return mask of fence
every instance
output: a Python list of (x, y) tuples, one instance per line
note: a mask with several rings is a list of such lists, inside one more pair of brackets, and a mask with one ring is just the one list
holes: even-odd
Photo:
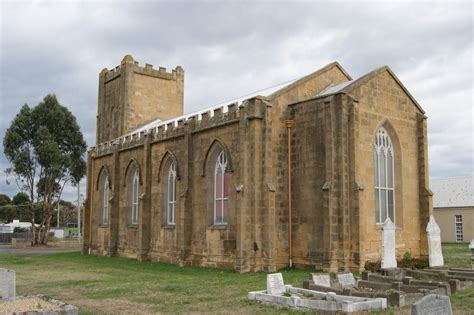
[[(21, 239), (25, 239), (31, 241), (32, 237), (32, 233), (30, 232), (16, 232), (12, 233), (0, 233), (0, 244), (11, 244), (12, 240), (12, 238)], [(54, 236), (54, 232), (49, 232), (48, 235), (49, 238)]]
[(16, 232), (12, 233), (0, 233), (0, 243), (5, 243), (10, 244), (12, 240), (12, 238), (26, 239), (31, 240), (32, 238), (32, 233), (30, 232)]

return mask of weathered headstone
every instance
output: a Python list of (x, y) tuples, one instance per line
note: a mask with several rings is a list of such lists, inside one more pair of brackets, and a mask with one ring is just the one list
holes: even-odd
[(337, 274), (337, 279), (339, 284), (344, 287), (353, 286), (357, 285), (356, 284), (356, 281), (352, 273), (339, 273), (341, 274)]
[(474, 269), (474, 239), (472, 239), (469, 245), (469, 247), (471, 251), (471, 264), (473, 271)]
[(388, 217), (382, 225), (382, 255), (381, 268), (384, 269), (396, 268), (397, 266), (395, 247), (395, 226), (391, 220)]
[(427, 234), (428, 238), (429, 256), (429, 267), (444, 266), (444, 260), (442, 252), (441, 241), (440, 228), (438, 224), (437, 224), (433, 215), (431, 215), (426, 229)]
[(280, 273), (275, 273), (273, 274), (268, 274), (267, 277), (267, 293), (270, 294), (276, 294), (274, 295), (282, 294), (286, 292), (286, 289), (283, 280), (282, 274)]
[(315, 285), (323, 286), (325, 287), (329, 287), (331, 286), (330, 282), (330, 278), (329, 274), (318, 274), (312, 273), (312, 279)]
[(7, 299), (14, 298), (16, 295), (16, 274), (14, 270), (12, 270), (4, 269), (0, 268), (0, 299)]
[(430, 294), (425, 296), (421, 299), (412, 305), (412, 310), (411, 315), (451, 315), (453, 314), (449, 297), (445, 296)]

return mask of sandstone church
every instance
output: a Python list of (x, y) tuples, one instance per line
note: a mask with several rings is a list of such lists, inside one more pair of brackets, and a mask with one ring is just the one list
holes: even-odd
[(164, 68), (154, 69), (152, 65), (141, 66), (128, 54), (117, 67), (100, 71), (99, 83), (96, 145), (88, 152), (88, 199), (84, 231), (84, 253), (130, 257), (187, 266), (208, 266), (233, 269), (240, 272), (271, 271), (291, 265), (302, 268), (321, 268), (329, 271), (362, 270), (365, 262), (379, 260), (381, 253), (381, 224), (389, 217), (396, 225), (396, 251), (399, 258), (408, 251), (415, 257), (427, 257), (428, 247), (425, 230), (432, 211), (432, 197), (428, 183), (427, 126), (425, 112), (388, 66), (384, 66), (354, 80), (336, 61), (300, 79), (224, 104), (211, 107), (195, 113), (183, 114), (184, 88), (184, 70), (179, 66), (170, 72)]

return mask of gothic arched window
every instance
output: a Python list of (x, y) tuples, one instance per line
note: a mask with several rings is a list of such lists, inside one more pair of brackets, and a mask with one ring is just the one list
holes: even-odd
[(109, 210), (109, 178), (110, 177), (106, 176), (103, 185), (102, 204), (101, 219), (101, 223), (104, 224), (108, 224)]
[(392, 142), (388, 133), (385, 128), (381, 127), (377, 131), (375, 139), (374, 154), (375, 194), (376, 218), (376, 223), (383, 223), (388, 216), (392, 222), (395, 222), (394, 206), (395, 204), (394, 167), (394, 155)]
[(133, 174), (132, 181), (132, 185), (131, 190), (132, 188), (131, 203), (131, 212), (130, 223), (133, 224), (137, 224), (138, 222), (138, 212), (139, 192), (139, 171), (140, 170), (136, 169)]
[(229, 192), (228, 187), (229, 179), (227, 169), (227, 160), (224, 151), (221, 151), (218, 156), (215, 167), (214, 180), (214, 224), (227, 224), (228, 216), (228, 200)]
[(176, 166), (174, 162), (173, 161), (170, 165), (168, 173), (167, 190), (167, 224), (174, 225), (176, 222), (175, 214), (176, 210)]

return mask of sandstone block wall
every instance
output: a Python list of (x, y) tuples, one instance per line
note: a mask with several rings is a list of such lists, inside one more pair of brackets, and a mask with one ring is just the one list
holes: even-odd
[[(376, 130), (382, 125), (387, 129), (394, 144), (395, 168), (395, 214), (397, 253), (400, 257), (408, 250), (414, 256), (427, 255), (427, 245), (424, 231), (432, 208), (428, 179), (426, 118), (422, 110), (388, 68), (382, 68), (356, 81), (334, 95), (316, 96), (329, 85), (352, 80), (336, 62), (267, 97), (255, 97), (238, 106), (233, 104), (191, 117), (182, 117), (146, 131), (126, 134), (155, 117), (165, 119), (182, 114), (182, 70), (178, 68), (170, 73), (147, 66), (141, 69), (131, 58), (125, 57), (121, 65), (114, 70), (101, 73), (99, 94), (98, 145), (90, 151), (88, 175), (89, 208), (85, 218), (84, 251), (107, 255), (115, 255), (167, 262), (176, 264), (232, 268), (238, 271), (272, 271), (287, 266), (289, 256), (288, 229), (288, 175), (291, 170), (293, 213), (292, 217), (293, 261), (297, 267), (320, 268), (332, 271), (361, 270), (367, 260), (380, 259), (380, 227), (375, 221), (373, 148)], [(229, 204), (228, 225), (213, 226), (213, 182), (216, 157), (222, 149), (226, 154), (229, 167)], [(176, 200), (176, 225), (166, 223), (166, 200), (167, 168), (172, 161), (177, 165)], [(138, 224), (130, 225), (131, 175), (135, 169), (140, 173)], [(107, 224), (101, 224), (103, 181), (106, 175), (110, 177), (109, 219)], [(292, 164), (288, 169), (287, 120), (294, 121), (291, 132)], [(119, 127), (111, 129), (114, 106), (118, 104), (123, 109), (118, 115)]]

